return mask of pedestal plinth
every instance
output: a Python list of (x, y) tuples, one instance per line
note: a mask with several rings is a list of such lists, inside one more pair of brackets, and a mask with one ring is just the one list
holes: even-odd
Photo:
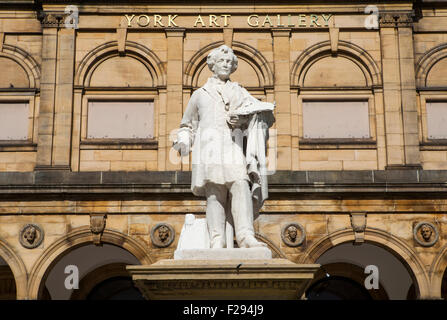
[[(132, 276), (133, 281), (147, 299), (154, 300), (164, 299), (171, 300), (217, 300), (258, 300), (267, 299), (293, 300), (300, 299), (320, 265), (314, 264), (297, 264), (285, 259), (256, 259), (255, 251), (262, 248), (253, 249), (217, 249), (224, 250), (225, 255), (218, 256), (216, 249), (211, 249), (212, 259), (202, 259), (208, 250), (199, 250), (202, 252), (183, 252), (180, 256), (190, 259), (175, 260), (165, 259), (151, 265), (133, 266), (127, 266), (127, 270)], [(235, 251), (232, 255), (230, 251)]]

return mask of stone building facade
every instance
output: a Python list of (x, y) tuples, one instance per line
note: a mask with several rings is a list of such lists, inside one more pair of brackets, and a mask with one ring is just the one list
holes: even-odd
[[(299, 263), (318, 263), (323, 265), (307, 292), (307, 298), (447, 299), (447, 191), (447, 7), (440, 1), (229, 1), (225, 3), (210, 1), (117, 1), (9, 0), (0, 3), (0, 299), (51, 299), (140, 298), (124, 268), (127, 264), (151, 264), (160, 259), (173, 256), (186, 213), (204, 216), (206, 202), (190, 193), (190, 161), (181, 161), (172, 149), (173, 136), (192, 93), (211, 75), (206, 65), (206, 54), (223, 43), (231, 46), (239, 59), (239, 67), (232, 78), (261, 100), (277, 103), (269, 155), (274, 173), (269, 178), (269, 196), (255, 225), (258, 239), (267, 243), (275, 255)], [(370, 264), (379, 270), (379, 288), (364, 288)], [(77, 267), (80, 289), (66, 289), (67, 276), (73, 276), (73, 266)]]

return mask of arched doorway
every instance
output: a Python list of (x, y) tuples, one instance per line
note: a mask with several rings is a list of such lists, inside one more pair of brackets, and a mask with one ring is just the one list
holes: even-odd
[[(73, 291), (78, 290), (72, 287), (75, 274), (74, 269), (77, 269), (77, 279), (80, 280), (97, 268), (116, 263), (121, 263), (125, 265), (145, 264), (149, 264), (153, 263), (145, 244), (120, 232), (108, 229), (104, 229), (101, 239), (103, 246), (96, 246), (92, 244), (92, 235), (89, 227), (81, 227), (71, 231), (71, 232), (58, 240), (46, 249), (36, 262), (30, 273), (29, 288), (29, 295), (30, 299), (42, 299), (44, 294), (44, 288), (47, 287), (52, 298), (53, 299), (69, 300)], [(68, 289), (66, 283), (67, 277), (70, 277)], [(75, 266), (75, 268), (71, 267), (67, 269), (67, 266)]]
[(336, 262), (338, 263), (330, 263), (322, 265), (315, 275), (311, 285), (306, 292), (307, 299), (312, 300), (389, 300), (388, 295), (383, 285), (379, 282), (379, 288), (376, 290), (367, 290), (364, 285), (365, 279), (368, 275), (364, 273), (364, 268), (351, 263)]
[[(109, 244), (105, 244), (101, 246), (96, 246), (92, 244), (86, 244), (67, 253), (52, 267), (47, 276), (45, 284), (53, 300), (68, 300), (73, 296), (86, 299), (95, 291), (94, 297), (101, 297), (105, 299), (113, 297), (123, 290), (124, 282), (128, 283), (124, 288), (130, 289), (129, 282), (132, 283), (130, 275), (128, 275), (125, 269), (125, 265), (139, 265), (140, 263), (131, 253), (117, 246)], [(67, 287), (66, 280), (68, 276), (74, 274), (72, 270), (66, 270), (67, 266), (76, 266), (78, 274), (77, 277), (78, 288)], [(116, 273), (118, 264), (120, 273)], [(77, 290), (84, 294), (76, 294)]]
[[(430, 290), (428, 273), (419, 257), (415, 253), (406, 243), (384, 231), (379, 229), (366, 228), (364, 242), (360, 244), (354, 244), (354, 235), (351, 229), (344, 229), (336, 231), (320, 239), (312, 244), (300, 260), (299, 263), (317, 263), (323, 266), (332, 263), (342, 262), (352, 264), (362, 268), (364, 273), (366, 266), (370, 265), (377, 266), (379, 270), (379, 281), (390, 299), (406, 299), (408, 295), (413, 298), (422, 299), (430, 297)], [(414, 294), (409, 294), (412, 285), (414, 285)]]
[[(351, 242), (345, 242), (330, 248), (320, 255), (315, 262), (322, 265), (321, 269), (316, 275), (307, 292), (308, 299), (320, 299), (322, 295), (334, 298), (342, 299), (357, 296), (359, 299), (390, 300), (404, 300), (409, 297), (408, 293), (411, 289), (415, 290), (414, 277), (408, 270), (401, 260), (384, 248), (373, 243), (364, 243), (360, 245), (356, 245)], [(379, 281), (379, 285), (378, 289), (370, 288), (365, 288), (365, 278), (371, 274), (369, 272), (365, 273), (365, 268), (370, 265), (377, 267)], [(317, 296), (314, 289), (319, 289), (321, 293)], [(320, 287), (315, 287), (318, 282)], [(344, 290), (349, 290), (346, 292), (341, 292)], [(326, 287), (325, 291), (321, 289)], [(321, 276), (323, 273), (326, 277)]]
[(16, 292), (16, 287), (15, 282), (14, 275), (11, 269), (5, 260), (1, 257), (0, 258), (0, 300), (15, 300), (17, 295)]
[(447, 300), (447, 267), (443, 275), (441, 287), (441, 296), (443, 300)]
[(141, 293), (135, 286), (126, 269), (126, 263), (111, 263), (97, 268), (85, 275), (80, 282), (78, 290), (73, 290), (70, 300), (144, 300), (144, 299)]

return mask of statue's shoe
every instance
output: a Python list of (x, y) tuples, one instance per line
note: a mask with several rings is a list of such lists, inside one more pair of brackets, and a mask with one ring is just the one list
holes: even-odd
[(250, 248), (263, 247), (267, 247), (267, 244), (264, 243), (257, 240), (256, 239), (255, 237), (251, 236), (250, 237), (246, 237), (239, 245), (240, 248)]

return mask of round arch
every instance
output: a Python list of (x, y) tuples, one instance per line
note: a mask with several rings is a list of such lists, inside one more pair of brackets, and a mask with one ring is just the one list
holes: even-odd
[(426, 87), (429, 73), (433, 66), (441, 60), (447, 57), (447, 43), (444, 43), (433, 48), (427, 51), (419, 60), (417, 64), (416, 71), (416, 83), (417, 87)]
[[(89, 226), (85, 226), (73, 230), (69, 233), (55, 242), (43, 252), (43, 253), (35, 263), (30, 273), (28, 285), (29, 298), (37, 300), (41, 294), (44, 287), (45, 280), (48, 273), (58, 260), (71, 251), (84, 245), (92, 243), (92, 234)], [(120, 232), (113, 230), (105, 229), (101, 238), (101, 242), (118, 246), (126, 250), (136, 257), (142, 264), (152, 264), (154, 261), (147, 250), (145, 245), (134, 239)]]
[[(419, 298), (424, 299), (430, 297), (430, 290), (428, 274), (422, 262), (406, 243), (385, 231), (374, 228), (365, 228), (365, 241), (383, 248), (395, 256), (404, 266), (408, 271), (419, 292)], [(336, 231), (320, 239), (309, 248), (301, 259), (299, 263), (314, 263), (326, 251), (340, 244), (348, 242), (352, 242), (356, 239), (351, 228), (348, 228)]]
[(3, 49), (0, 53), (0, 57), (8, 58), (12, 60), (24, 69), (28, 77), (29, 84), (29, 88), (36, 88), (40, 87), (40, 70), (39, 66), (33, 57), (28, 53), (24, 50), (18, 47), (7, 44), (3, 44)]
[[(340, 40), (338, 46), (337, 56), (343, 57), (351, 61), (359, 67), (363, 72), (367, 81), (367, 86), (372, 87), (378, 87), (382, 85), (379, 68), (370, 54), (362, 48), (352, 43), (346, 41)], [(331, 45), (331, 41), (323, 41), (312, 46), (303, 51), (299, 57), (295, 61), (292, 68), (291, 77), (291, 85), (296, 86), (303, 87), (304, 79), (307, 71), (316, 61), (328, 56), (332, 56)]]
[[(234, 52), (238, 57), (239, 59), (243, 60), (251, 66), (257, 75), (260, 87), (273, 87), (273, 74), (272, 69), (266, 58), (258, 50), (247, 44), (237, 41), (233, 41), (231, 46)], [(218, 41), (209, 44), (195, 53), (186, 66), (184, 78), (184, 86), (193, 87), (197, 87), (197, 81), (201, 71), (206, 67), (206, 58), (210, 51), (224, 44), (224, 41)]]
[(0, 255), (7, 263), (11, 270), (13, 274), (15, 279), (16, 289), (16, 296), (17, 300), (22, 300), (28, 298), (27, 291), (27, 273), (26, 268), (23, 262), (20, 257), (16, 254), (9, 244), (8, 244), (2, 239), (0, 239)]
[(441, 293), (443, 276), (446, 271), (447, 267), (447, 245), (444, 245), (439, 252), (435, 258), (430, 268), (430, 272), (431, 293), (431, 297), (438, 299), (441, 297)]
[[(104, 61), (111, 58), (122, 55), (118, 50), (118, 41), (112, 41), (103, 44), (90, 51), (82, 60), (77, 68), (74, 79), (74, 86), (88, 86), (92, 75), (96, 68)], [(154, 80), (154, 84), (157, 86), (166, 86), (166, 81), (165, 70), (161, 61), (153, 51), (142, 45), (132, 41), (126, 41), (125, 46), (125, 51), (124, 55), (136, 59), (144, 64)]]

